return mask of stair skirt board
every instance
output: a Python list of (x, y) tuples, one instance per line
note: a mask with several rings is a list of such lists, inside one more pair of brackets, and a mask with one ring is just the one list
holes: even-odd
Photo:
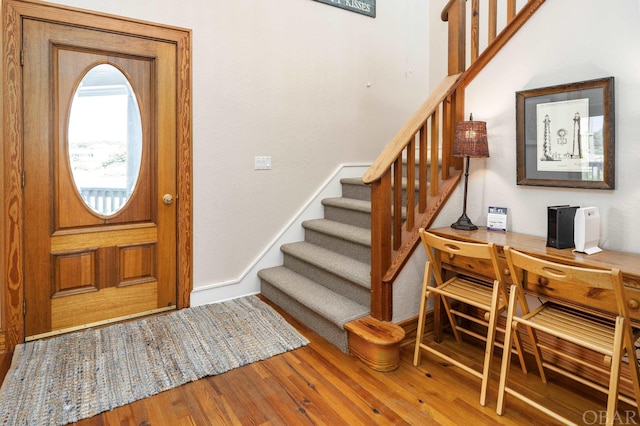
[(300, 303), (299, 302), (263, 280), (261, 288), (262, 295), (282, 308), (288, 313), (303, 323), (337, 347), (345, 353), (349, 353), (348, 344), (348, 332), (344, 329), (339, 327), (330, 321)]

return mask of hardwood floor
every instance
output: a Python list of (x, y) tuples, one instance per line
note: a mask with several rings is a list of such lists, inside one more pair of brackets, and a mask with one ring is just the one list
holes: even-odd
[[(507, 410), (503, 417), (495, 413), (499, 356), (496, 356), (488, 404), (485, 408), (479, 405), (480, 380), (425, 353), (419, 368), (412, 366), (413, 346), (403, 347), (401, 365), (396, 371), (385, 373), (375, 372), (352, 357), (342, 352), (289, 316), (283, 314), (287, 320), (299, 329), (311, 342), (309, 346), (215, 376), (203, 379), (79, 422), (78, 425), (359, 425), (525, 425), (553, 425), (549, 417), (511, 398), (507, 399)], [(512, 371), (517, 382), (544, 397), (553, 400), (557, 408), (571, 415), (577, 424), (601, 424), (598, 417), (605, 404), (604, 396), (573, 384), (567, 385), (554, 378), (552, 383), (543, 386), (534, 372), (524, 376), (518, 369), (516, 362)], [(460, 352), (480, 369), (482, 347), (466, 343)], [(632, 422), (624, 419), (630, 407), (620, 403), (621, 424), (638, 423), (637, 411)], [(448, 339), (444, 346), (460, 348)]]

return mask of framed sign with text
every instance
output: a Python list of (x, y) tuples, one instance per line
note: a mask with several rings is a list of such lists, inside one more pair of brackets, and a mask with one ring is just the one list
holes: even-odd
[(376, 0), (314, 0), (322, 3), (330, 5), (347, 10), (353, 12), (361, 14), (374, 18), (376, 17)]
[(615, 142), (614, 81), (613, 77), (516, 92), (517, 185), (551, 186), (596, 189), (614, 189)]

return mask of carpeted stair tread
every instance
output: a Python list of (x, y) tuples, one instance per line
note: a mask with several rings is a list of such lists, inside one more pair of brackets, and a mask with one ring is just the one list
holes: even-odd
[[(345, 209), (352, 210), (364, 213), (371, 213), (371, 203), (368, 201), (359, 200), (355, 199), (339, 197), (333, 198), (327, 198), (322, 200), (322, 204), (326, 206), (330, 206), (337, 207)], [(403, 205), (403, 218), (405, 215), (406, 207)]]
[(326, 219), (314, 219), (303, 222), (302, 225), (305, 229), (309, 229), (339, 238), (370, 247), (371, 241), (371, 234), (370, 230), (363, 228), (338, 222)]
[(303, 241), (281, 245), (281, 251), (285, 254), (298, 258), (312, 265), (344, 278), (365, 288), (370, 288), (370, 265), (353, 259), (310, 243)]
[(357, 185), (362, 186), (369, 186), (364, 183), (364, 182), (362, 178), (349, 177), (345, 178), (341, 178), (340, 181), (341, 184)]
[(369, 314), (370, 309), (334, 292), (315, 282), (283, 266), (277, 266), (259, 271), (258, 276), (313, 311), (332, 322), (342, 329), (344, 324)]
[(324, 206), (330, 206), (353, 210), (366, 213), (371, 213), (371, 202), (362, 200), (340, 197), (334, 197), (332, 198), (326, 198), (321, 201)]

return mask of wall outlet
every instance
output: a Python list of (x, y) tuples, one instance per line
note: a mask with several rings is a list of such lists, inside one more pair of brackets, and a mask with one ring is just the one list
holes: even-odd
[(254, 159), (254, 169), (257, 170), (271, 170), (271, 156), (255, 156)]

